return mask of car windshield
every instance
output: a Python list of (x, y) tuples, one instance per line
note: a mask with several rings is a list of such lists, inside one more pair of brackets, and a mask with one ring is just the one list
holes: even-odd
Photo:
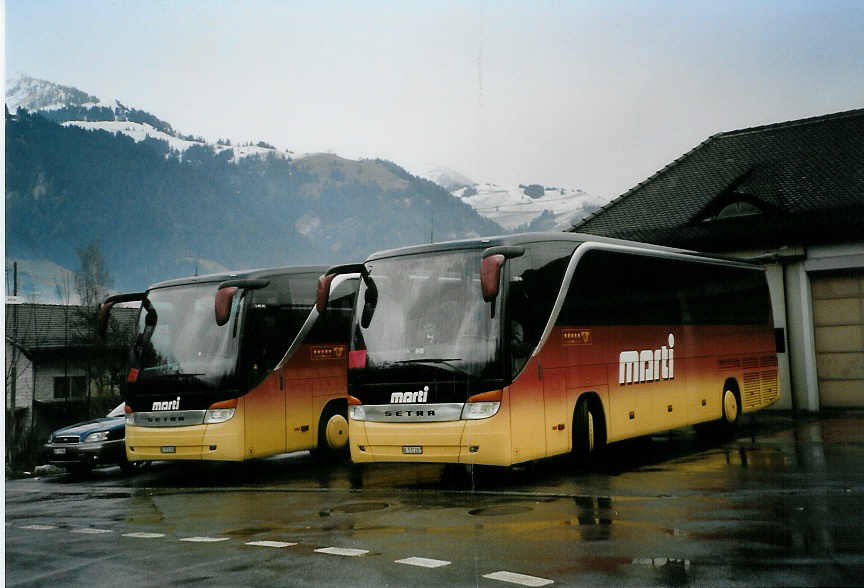
[(443, 370), (476, 377), (493, 377), (497, 375), (495, 364), (499, 352), (500, 330), (499, 312), (493, 313), (493, 305), (497, 307), (498, 302), (488, 303), (483, 301), (480, 282), (480, 249), (403, 256), (373, 261), (368, 264), (371, 279), (378, 292), (377, 303), (369, 293), (368, 284), (363, 285), (355, 319), (353, 345), (357, 348), (367, 350), (367, 368), (381, 368), (413, 365), (434, 365)]
[(215, 380), (231, 374), (235, 371), (237, 361), (236, 306), (240, 297), (235, 297), (230, 323), (220, 327), (214, 319), (214, 300), (216, 286), (213, 282), (156, 289), (148, 292), (148, 299), (155, 312), (155, 325), (148, 325), (148, 313), (142, 310), (139, 317), (138, 336), (134, 350), (139, 357), (140, 379), (196, 377)]
[(120, 417), (125, 415), (125, 402), (120, 404), (109, 412), (106, 416), (107, 418)]

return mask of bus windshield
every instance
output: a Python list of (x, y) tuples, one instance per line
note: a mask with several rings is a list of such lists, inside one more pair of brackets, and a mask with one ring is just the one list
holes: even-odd
[(143, 309), (139, 316), (138, 337), (132, 351), (138, 356), (139, 382), (157, 379), (181, 379), (193, 377), (201, 381), (216, 385), (234, 374), (237, 364), (238, 340), (235, 323), (239, 314), (232, 310), (231, 322), (221, 328), (214, 320), (214, 295), (216, 288), (212, 282), (155, 289), (146, 295), (155, 312), (155, 325), (148, 325), (147, 314)]
[(377, 301), (370, 297), (368, 284), (363, 284), (357, 306), (353, 338), (353, 349), (366, 349), (366, 367), (370, 369), (413, 366), (431, 368), (440, 373), (452, 373), (455, 377), (500, 378), (498, 363), (501, 335), (499, 301), (483, 302), (480, 283), (481, 249), (475, 249), (406, 256), (377, 260), (367, 264), (372, 282), (377, 290)]

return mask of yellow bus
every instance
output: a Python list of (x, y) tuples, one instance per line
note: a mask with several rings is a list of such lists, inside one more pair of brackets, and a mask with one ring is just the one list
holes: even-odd
[(350, 455), (354, 462), (399, 461), (507, 465), (570, 452), (583, 461), (606, 443), (713, 420), (733, 426), (742, 414), (768, 406), (779, 399), (775, 334), (764, 270), (754, 265), (687, 251), (574, 233), (535, 233), (416, 246), (372, 254), (363, 264), (332, 269), (331, 276), (346, 271), (360, 272), (362, 279), (354, 313), (348, 371)]
[(130, 354), (126, 391), (126, 451), (129, 462), (159, 460), (216, 460), (239, 461), (305, 449), (334, 452), (345, 451), (347, 444), (346, 365), (351, 311), (359, 280), (349, 274), (332, 283), (328, 312), (319, 315), (315, 306), (319, 277), (325, 266), (279, 268), (186, 278), (156, 283), (145, 292), (114, 295), (103, 302), (100, 320), (104, 326), (114, 303), (141, 301), (137, 330)]

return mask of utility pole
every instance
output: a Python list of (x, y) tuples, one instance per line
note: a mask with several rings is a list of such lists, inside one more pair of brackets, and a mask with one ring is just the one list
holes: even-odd
[[(10, 402), (13, 418), (13, 427), (14, 425), (14, 417), (16, 405), (17, 387), (17, 357), (19, 352), (16, 346), (10, 350), (12, 354), (11, 369), (10, 394), (11, 394)], [(13, 262), (13, 297), (17, 297), (18, 293), (18, 269), (17, 262)], [(16, 345), (18, 344), (17, 338), (18, 334), (17, 308), (14, 303), (11, 307), (13, 315), (13, 336), (16, 340)]]

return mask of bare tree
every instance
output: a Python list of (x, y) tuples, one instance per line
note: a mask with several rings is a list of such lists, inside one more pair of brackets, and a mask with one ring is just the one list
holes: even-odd
[(75, 288), (80, 298), (81, 304), (85, 306), (94, 306), (100, 303), (107, 295), (109, 287), (113, 284), (101, 250), (97, 243), (92, 242), (77, 251), (80, 267), (75, 273)]

